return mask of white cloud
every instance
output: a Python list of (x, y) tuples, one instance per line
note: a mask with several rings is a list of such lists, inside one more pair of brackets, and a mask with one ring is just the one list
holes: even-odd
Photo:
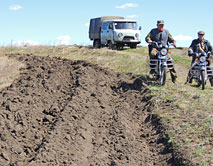
[(71, 37), (67, 35), (63, 35), (65, 36), (59, 36), (56, 38), (57, 42), (57, 44), (62, 45), (69, 44), (69, 42), (71, 39)]
[(15, 46), (31, 46), (40, 45), (40, 43), (35, 41), (30, 40), (22, 41), (18, 40), (16, 41), (12, 41), (12, 45)]
[(116, 6), (116, 8), (124, 9), (132, 7), (138, 7), (138, 4), (131, 3), (127, 3), (125, 4), (120, 6)]
[(89, 27), (89, 23), (86, 23), (85, 26), (88, 27)]
[(9, 9), (14, 11), (21, 10), (23, 7), (20, 5), (13, 5), (9, 7)]
[(194, 39), (190, 36), (178, 35), (174, 37), (175, 40), (180, 41), (188, 41)]
[(135, 18), (139, 16), (136, 15), (128, 15), (127, 18)]

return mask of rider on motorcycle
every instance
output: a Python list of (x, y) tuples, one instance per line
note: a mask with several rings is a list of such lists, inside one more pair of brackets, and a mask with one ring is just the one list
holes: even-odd
[[(160, 43), (164, 45), (168, 45), (168, 43), (173, 43), (173, 44), (176, 49), (176, 42), (172, 37), (168, 30), (164, 29), (164, 21), (162, 20), (158, 20), (157, 23), (157, 28), (152, 29), (148, 34), (145, 39), (146, 42), (149, 43), (149, 55), (150, 59), (156, 59), (156, 50), (153, 48), (152, 43), (153, 42), (155, 42)], [(172, 78), (172, 82), (175, 83), (177, 77), (176, 72), (173, 67), (173, 69), (170, 70), (171, 78)], [(152, 69), (151, 68), (150, 74), (154, 74), (155, 71)]]
[[(213, 53), (213, 49), (209, 41), (204, 39), (205, 35), (205, 32), (203, 31), (199, 31), (198, 34), (198, 38), (193, 40), (188, 50), (188, 56), (192, 56), (192, 60), (191, 65), (192, 66), (195, 61), (196, 57), (196, 54), (193, 53), (204, 53), (211, 52), (212, 55)], [(187, 77), (187, 79), (186, 83), (189, 82), (187, 83), (192, 83), (192, 78), (190, 70)], [(209, 57), (208, 66), (210, 66), (211, 62)], [(213, 82), (212, 78), (210, 81), (211, 85)]]

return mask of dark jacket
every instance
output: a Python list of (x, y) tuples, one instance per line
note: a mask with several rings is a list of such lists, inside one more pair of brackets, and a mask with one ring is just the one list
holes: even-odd
[[(195, 52), (201, 52), (199, 48), (199, 46), (201, 42), (199, 39), (194, 39), (191, 44), (189, 48), (190, 49), (194, 50), (192, 51)], [(212, 54), (213, 53), (213, 49), (209, 41), (204, 39), (204, 50), (205, 52), (209, 52), (209, 50)]]
[(155, 28), (151, 30), (146, 37), (145, 40), (147, 42), (151, 41), (160, 42), (163, 44), (167, 45), (169, 41), (169, 43), (174, 43), (174, 41), (175, 41), (171, 35), (168, 30), (164, 29), (163, 32), (161, 32), (157, 29), (159, 28)]
[[(200, 49), (201, 45), (201, 41), (198, 39), (194, 39), (191, 44), (188, 50), (189, 50), (188, 55), (191, 56), (192, 56), (192, 61), (191, 66), (195, 61), (196, 57), (195, 54), (192, 54), (196, 52), (199, 53), (197, 52), (203, 53), (201, 52), (206, 52), (206, 53), (210, 51), (212, 55), (213, 53), (213, 49), (209, 41), (204, 39), (203, 43), (204, 45), (203, 49)], [(209, 61), (208, 65), (210, 65), (211, 62)], [(192, 52), (190, 51), (191, 49), (192, 51)]]

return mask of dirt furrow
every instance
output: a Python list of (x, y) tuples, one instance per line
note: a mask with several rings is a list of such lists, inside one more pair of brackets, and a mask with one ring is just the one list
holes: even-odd
[(26, 68), (22, 69), (21, 77), (14, 82), (11, 86), (5, 89), (0, 92), (1, 109), (0, 116), (0, 165), (21, 166), (29, 165), (32, 166), (38, 165), (45, 166), (63, 165), (70, 166), (126, 166), (179, 165), (175, 160), (171, 147), (167, 142), (155, 118), (151, 118), (149, 111), (153, 108), (150, 101), (151, 97), (149, 91), (140, 80), (131, 80), (130, 76), (115, 73), (82, 61), (77, 61), (73, 62), (65, 59), (44, 57), (38, 57), (30, 55), (11, 55), (26, 64)]

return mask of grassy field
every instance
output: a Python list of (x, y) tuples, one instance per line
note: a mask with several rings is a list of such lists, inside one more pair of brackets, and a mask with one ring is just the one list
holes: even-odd
[(16, 60), (9, 58), (3, 55), (1, 51), (0, 56), (0, 90), (5, 87), (10, 85), (14, 80), (15, 79), (19, 77), (19, 69), (22, 67), (24, 67), (24, 64), (21, 63), (16, 61)]
[[(41, 56), (62, 57), (74, 60), (84, 60), (115, 71), (125, 73), (132, 73), (137, 77), (145, 79), (148, 87), (151, 91), (153, 96), (153, 102), (155, 102), (157, 109), (153, 113), (158, 115), (163, 119), (166, 126), (168, 126), (168, 134), (170, 137), (170, 141), (174, 143), (175, 147), (185, 154), (195, 164), (203, 166), (213, 165), (213, 96), (213, 89), (208, 82), (205, 91), (195, 86), (195, 82), (191, 85), (185, 84), (187, 74), (191, 61), (191, 60), (187, 55), (187, 49), (171, 49), (171, 55), (175, 62), (175, 66), (178, 76), (176, 84), (172, 83), (168, 73), (168, 79), (165, 86), (160, 87), (151, 79), (149, 75), (147, 47), (140, 47), (136, 49), (130, 49), (126, 48), (121, 51), (113, 51), (105, 48), (101, 49), (92, 49), (91, 47), (71, 46), (35, 46), (33, 47), (1, 47), (0, 49), (1, 55), (15, 53), (25, 54), (26, 53)], [(1, 58), (5, 56), (0, 56)]]

